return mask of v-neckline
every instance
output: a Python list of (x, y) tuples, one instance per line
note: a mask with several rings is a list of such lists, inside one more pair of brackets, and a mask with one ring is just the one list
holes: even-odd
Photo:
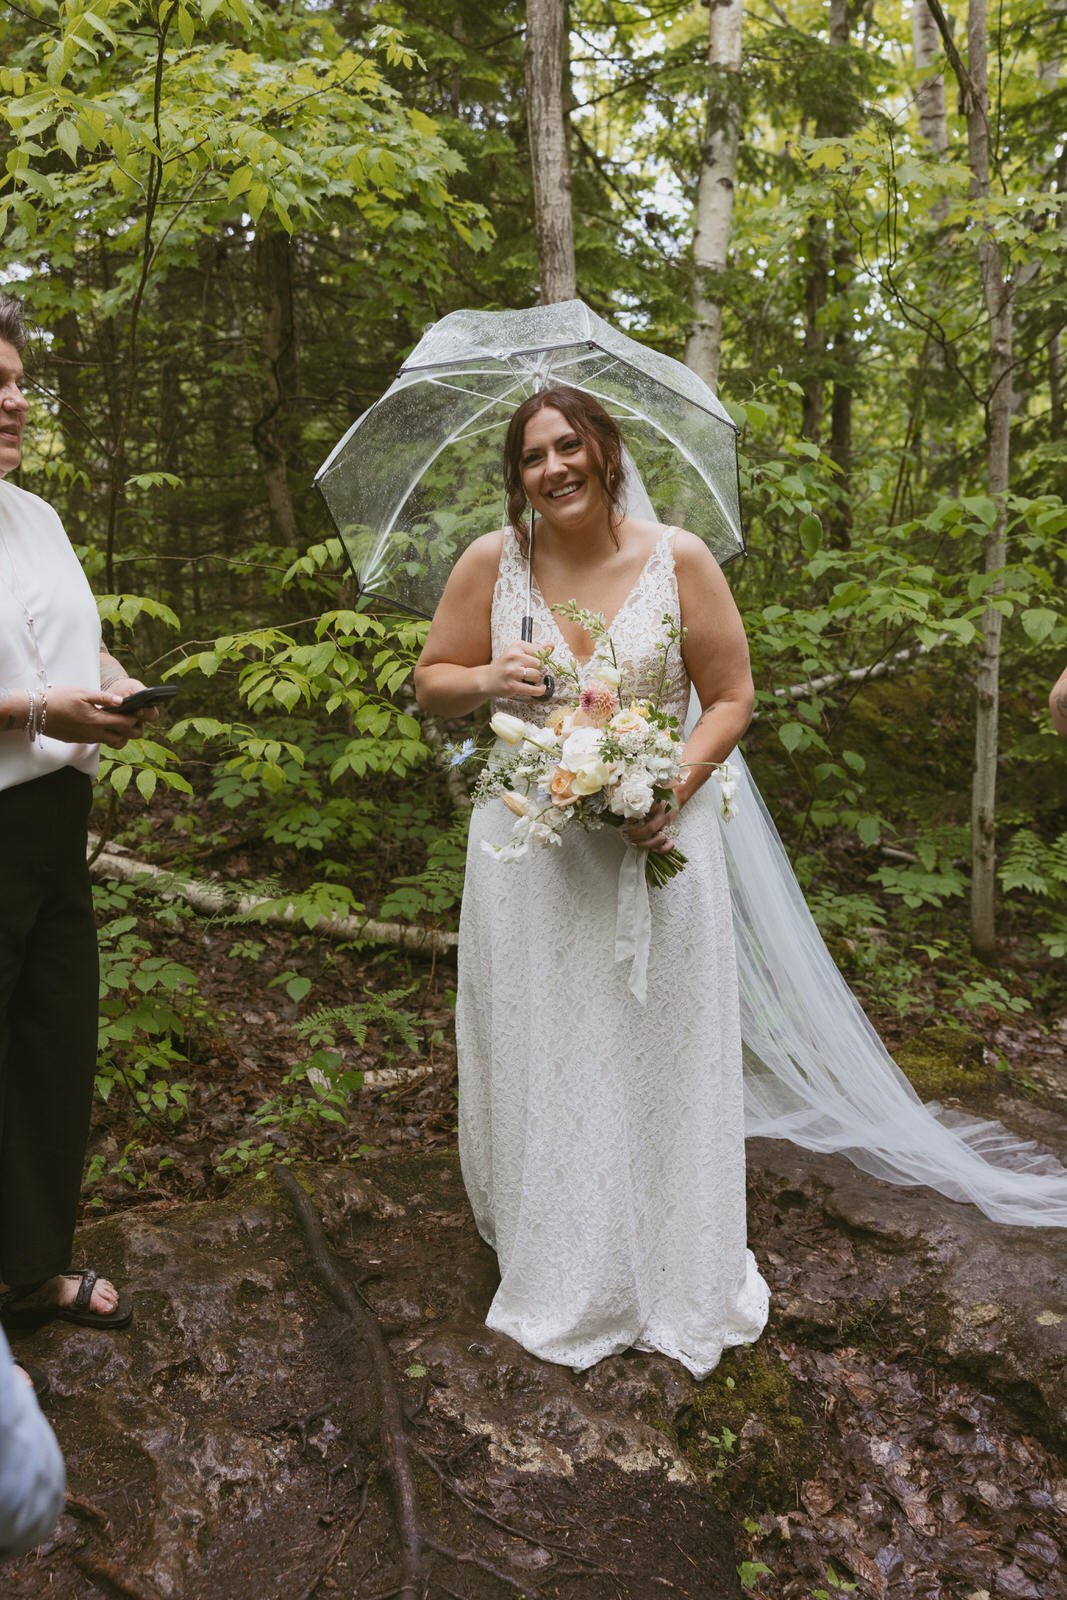
[[(663, 543), (673, 530), (668, 526), (661, 525), (661, 531), (651, 551), (642, 566), (633, 584), (606, 626), (606, 632), (610, 638), (617, 623), (630, 606), (638, 592), (651, 565), (658, 554)], [(536, 594), (536, 599), (560, 642), (576, 667), (585, 667), (593, 658), (593, 654), (578, 657), (563, 634), (552, 608), (548, 606), (542, 594), (538, 580), (531, 573), (531, 594)]]

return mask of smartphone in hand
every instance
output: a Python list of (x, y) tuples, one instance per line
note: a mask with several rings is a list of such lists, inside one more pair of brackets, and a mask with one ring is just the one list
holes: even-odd
[(128, 696), (119, 704), (111, 709), (123, 715), (132, 714), (145, 708), (173, 698), (179, 692), (176, 685), (164, 685), (141, 689)]

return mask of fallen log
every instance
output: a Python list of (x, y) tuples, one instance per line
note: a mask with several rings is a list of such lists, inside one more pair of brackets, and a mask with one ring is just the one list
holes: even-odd
[[(270, 897), (242, 893), (225, 883), (191, 879), (107, 848), (90, 860), (92, 877), (133, 883), (155, 898), (170, 901), (178, 900), (210, 915), (247, 916), (259, 908), (272, 904)], [(457, 932), (369, 918), (325, 916), (309, 932), (340, 941), (361, 941), (393, 944), (401, 949), (440, 955), (452, 955), (458, 944)], [(260, 920), (272, 926), (293, 926), (298, 920), (291, 904), (281, 910), (268, 911)], [(89, 835), (90, 857), (99, 840)]]

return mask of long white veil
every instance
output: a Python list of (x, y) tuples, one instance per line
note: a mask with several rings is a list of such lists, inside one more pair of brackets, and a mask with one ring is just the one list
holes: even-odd
[(922, 1103), (887, 1051), (833, 961), (808, 908), (777, 833), (742, 757), (730, 756), (743, 769), (737, 796), (738, 815), (721, 826), (730, 879), (741, 1005), (747, 1135), (787, 1139), (811, 1150), (842, 1153), (865, 1172), (898, 1185), (929, 1185), (953, 1200), (971, 1201), (997, 1223), (1067, 1227), (1067, 1172), (1056, 1158), (994, 1122)]
[[(744, 760), (736, 750), (729, 759), (741, 768), (736, 818), (721, 825), (730, 882), (741, 1008), (746, 1135), (786, 1139), (813, 1151), (842, 1153), (864, 1171), (897, 1185), (927, 1185), (953, 1200), (970, 1201), (996, 1222), (1028, 1226), (1067, 1226), (1067, 1170), (1054, 1156), (996, 1123), (922, 1102), (885, 1048), (835, 964), (812, 917), (775, 828)], [(640, 475), (624, 451), (626, 512), (636, 517), (657, 520)], [(687, 734), (701, 711), (694, 694), (686, 730)]]

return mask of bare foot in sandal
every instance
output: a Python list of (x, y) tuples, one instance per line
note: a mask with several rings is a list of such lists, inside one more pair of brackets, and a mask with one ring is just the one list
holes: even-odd
[(132, 1318), (132, 1305), (129, 1296), (119, 1291), (108, 1280), (98, 1277), (93, 1268), (58, 1275), (31, 1289), (13, 1289), (5, 1296), (0, 1309), (4, 1321), (16, 1326), (37, 1325), (53, 1319), (63, 1319), (80, 1325), (112, 1328), (124, 1326)]

